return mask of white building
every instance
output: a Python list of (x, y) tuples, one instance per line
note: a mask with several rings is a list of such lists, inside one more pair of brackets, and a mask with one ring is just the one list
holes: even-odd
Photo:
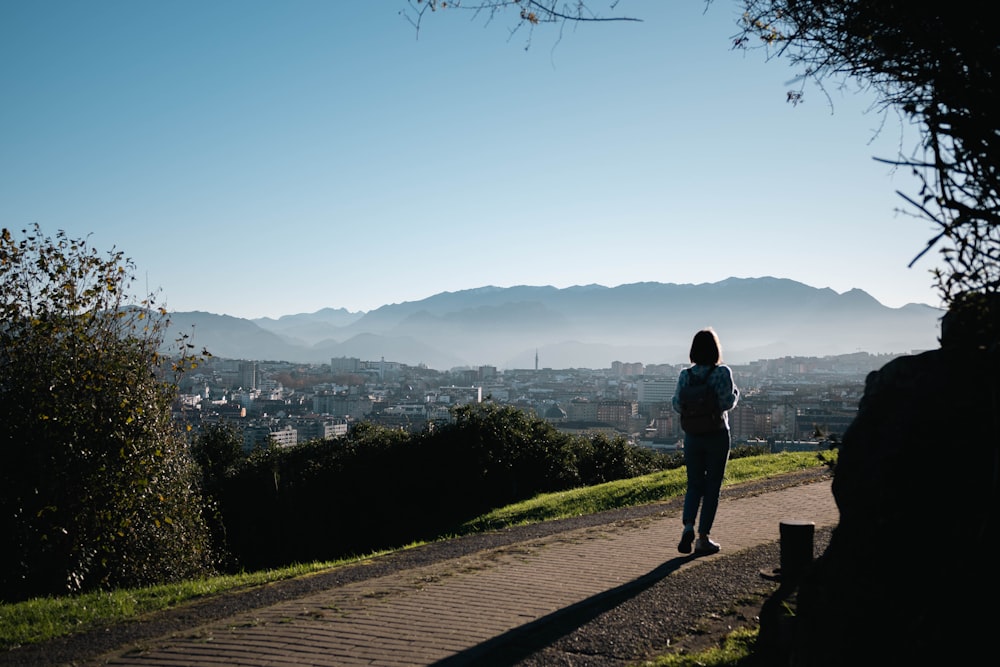
[(677, 377), (644, 377), (637, 384), (637, 399), (641, 408), (646, 408), (651, 405), (658, 403), (670, 403), (676, 390), (677, 381)]

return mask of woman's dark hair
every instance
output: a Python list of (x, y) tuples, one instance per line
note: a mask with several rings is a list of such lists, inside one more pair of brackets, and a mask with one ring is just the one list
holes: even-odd
[(717, 335), (714, 330), (710, 328), (706, 328), (697, 332), (694, 336), (690, 350), (689, 358), (692, 363), (697, 364), (714, 366), (722, 363), (722, 354), (721, 345)]

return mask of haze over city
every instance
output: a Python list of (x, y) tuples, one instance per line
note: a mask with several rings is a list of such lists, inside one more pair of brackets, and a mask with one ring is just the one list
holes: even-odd
[(935, 230), (895, 210), (904, 204), (895, 191), (915, 191), (910, 175), (874, 161), (910, 149), (896, 116), (867, 112), (872, 97), (849, 90), (824, 93), (807, 84), (800, 104), (787, 103), (787, 92), (800, 86), (786, 62), (732, 50), (736, 4), (634, 0), (591, 2), (594, 10), (642, 21), (571, 24), (510, 33), (516, 16), (487, 17), (459, 9), (426, 14), (417, 32), (406, 0), (371, 2), (228, 0), (141, 3), (125, 1), (11, 0), (0, 5), (0, 133), (0, 225), (17, 231), (37, 222), (50, 235), (61, 229), (101, 250), (118, 248), (135, 261), (138, 291), (159, 289), (169, 310), (209, 312), (256, 319), (337, 307), (358, 311), (486, 285), (620, 285), (640, 282), (703, 283), (734, 277), (776, 276), (843, 293), (858, 287), (891, 308), (913, 302), (940, 305), (932, 284), (933, 253), (908, 268)]

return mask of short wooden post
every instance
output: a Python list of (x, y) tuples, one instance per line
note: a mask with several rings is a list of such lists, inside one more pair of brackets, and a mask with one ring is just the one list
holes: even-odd
[(791, 584), (796, 583), (805, 571), (812, 563), (813, 559), (815, 522), (791, 520), (780, 522), (779, 528), (780, 538), (780, 569), (782, 584)]

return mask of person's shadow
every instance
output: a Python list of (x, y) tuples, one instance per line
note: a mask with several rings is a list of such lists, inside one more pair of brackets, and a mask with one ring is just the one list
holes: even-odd
[(480, 667), (507, 667), (546, 647), (609, 610), (638, 595), (679, 569), (683, 564), (700, 556), (699, 554), (673, 558), (640, 577), (527, 623), (435, 663), (433, 667), (455, 667), (469, 665)]

